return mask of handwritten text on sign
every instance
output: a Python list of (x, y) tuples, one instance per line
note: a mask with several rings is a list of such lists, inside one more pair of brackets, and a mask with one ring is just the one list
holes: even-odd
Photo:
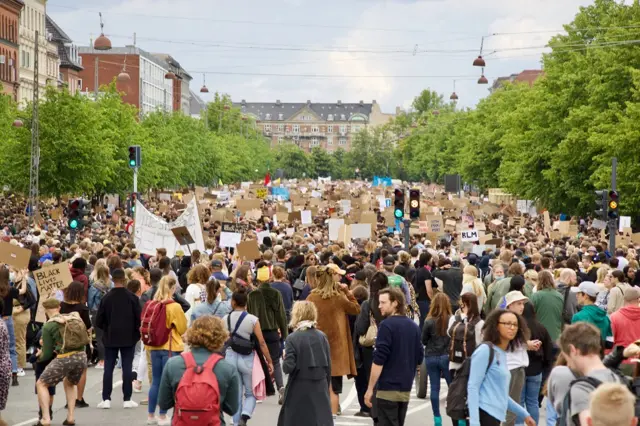
[(40, 297), (36, 317), (36, 322), (45, 322), (46, 320), (44, 308), (41, 303), (50, 298), (56, 298), (61, 301), (63, 300), (63, 291), (72, 281), (72, 277), (69, 270), (69, 264), (65, 262), (38, 270), (33, 272)]
[(470, 230), (466, 231), (462, 231), (461, 234), (461, 241), (466, 242), (472, 242), (479, 241), (479, 236), (478, 231), (474, 230)]

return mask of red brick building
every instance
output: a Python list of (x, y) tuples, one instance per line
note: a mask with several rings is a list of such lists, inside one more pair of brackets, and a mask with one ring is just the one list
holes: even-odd
[(79, 74), (83, 70), (82, 61), (79, 55), (77, 46), (73, 44), (72, 40), (47, 14), (46, 19), (46, 28), (51, 40), (57, 47), (59, 60), (59, 72), (58, 81), (59, 85), (67, 87), (72, 94), (83, 90), (83, 82)]
[(516, 74), (512, 74), (506, 77), (500, 77), (494, 80), (493, 84), (489, 91), (492, 92), (496, 90), (501, 87), (504, 83), (508, 82), (521, 83), (526, 83), (530, 86), (539, 78), (544, 75), (544, 71), (540, 70), (525, 70), (520, 73)]
[(2, 93), (10, 95), (13, 99), (17, 101), (19, 82), (18, 67), (19, 31), (19, 22), (20, 14), (24, 4), (22, 0), (0, 0), (0, 82), (2, 85)]

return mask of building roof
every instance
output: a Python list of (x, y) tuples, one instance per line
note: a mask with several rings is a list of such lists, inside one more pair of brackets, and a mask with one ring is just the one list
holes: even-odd
[(156, 64), (165, 70), (169, 71), (169, 64), (165, 61), (144, 50), (137, 47), (129, 45), (130, 46), (118, 47), (112, 47), (112, 49), (104, 51), (95, 50), (92, 46), (79, 46), (78, 49), (79, 54), (111, 55), (124, 55), (124, 54), (140, 56)]
[(542, 75), (544, 74), (544, 71), (540, 70), (524, 70), (524, 71), (517, 75), (514, 81), (523, 82), (529, 83), (529, 85), (532, 85), (534, 81)]
[(71, 68), (79, 71), (83, 69), (81, 64), (73, 60), (72, 54), (71, 56), (67, 44), (72, 44), (72, 39), (56, 24), (50, 16), (46, 15), (46, 26), (47, 32), (51, 34), (51, 41), (56, 44), (60, 61), (60, 66), (64, 68)]
[(197, 115), (199, 116), (202, 110), (206, 107), (206, 103), (192, 90), (190, 88), (190, 115), (195, 116), (193, 115)]
[(272, 103), (249, 103), (244, 101), (233, 103), (234, 106), (240, 108), (243, 113), (252, 115), (263, 121), (287, 121), (306, 108), (310, 110), (321, 120), (328, 120), (330, 114), (334, 117), (332, 121), (349, 121), (353, 115), (358, 114), (364, 115), (368, 121), (373, 107), (373, 103), (343, 103), (339, 101), (335, 103), (312, 103), (308, 101), (305, 103), (283, 103), (279, 101)]
[(153, 53), (151, 54), (164, 61), (168, 64), (175, 69), (179, 71), (180, 76), (184, 78), (185, 76), (188, 80), (192, 80), (192, 76), (183, 68), (181, 67), (180, 63), (176, 60), (171, 55), (163, 53)]

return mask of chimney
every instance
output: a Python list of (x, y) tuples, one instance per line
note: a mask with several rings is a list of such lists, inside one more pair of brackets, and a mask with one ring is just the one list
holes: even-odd
[(281, 105), (281, 101), (279, 100), (280, 99), (276, 100), (276, 105), (279, 106)]
[(243, 106), (247, 105), (246, 104), (246, 100), (244, 99), (242, 99), (241, 104)]
[(342, 105), (342, 101), (340, 100), (338, 100), (337, 103), (338, 106), (341, 106)]
[(360, 106), (364, 106), (364, 101), (362, 100), (360, 100), (359, 103)]

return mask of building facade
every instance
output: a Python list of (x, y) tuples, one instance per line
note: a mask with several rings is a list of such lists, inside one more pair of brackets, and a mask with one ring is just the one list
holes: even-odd
[[(52, 41), (52, 34), (46, 30), (46, 0), (25, 0), (20, 18), (19, 29), (19, 78), (18, 101), (23, 106), (28, 102), (32, 101), (35, 90), (39, 90), (39, 95), (43, 96), (47, 84), (57, 84), (59, 73), (59, 63), (58, 48)], [(35, 47), (38, 42), (38, 74), (37, 79), (34, 74), (35, 62)], [(36, 42), (36, 33), (38, 33), (38, 39)]]
[(159, 53), (153, 55), (170, 65), (170, 70), (176, 75), (176, 79), (173, 82), (172, 94), (173, 106), (173, 111), (181, 111), (186, 115), (190, 115), (190, 107), (191, 95), (189, 87), (192, 78), (185, 69), (182, 68), (178, 61), (174, 59), (171, 55)]
[(544, 74), (544, 71), (540, 70), (525, 70), (520, 73), (511, 74), (510, 76), (500, 77), (494, 80), (492, 86), (488, 91), (492, 92), (500, 88), (504, 84), (509, 82), (514, 83), (512, 82), (526, 83), (531, 86), (536, 80)]
[[(183, 80), (190, 81), (191, 77), (185, 72), (180, 72), (181, 68), (176, 68), (160, 57), (133, 46), (115, 47), (107, 51), (98, 51), (90, 47), (78, 47), (84, 69), (78, 74), (88, 95), (96, 91), (95, 82), (97, 77), (98, 86), (108, 85), (116, 79), (117, 89), (124, 93), (123, 100), (139, 109), (143, 115), (159, 110), (168, 112), (175, 111), (184, 111), (189, 114), (188, 101), (184, 109), (182, 102), (183, 95), (190, 99), (189, 91), (185, 95), (182, 91)], [(124, 71), (131, 77), (128, 82), (117, 81), (117, 76)], [(173, 79), (165, 79), (166, 74), (171, 71), (177, 76)]]
[(20, 0), (0, 0), (0, 83), (2, 87), (1, 93), (9, 95), (16, 101), (18, 100), (19, 76), (18, 68), (19, 48), (19, 26), (20, 14), (25, 4)]
[(78, 73), (83, 70), (81, 57), (79, 56), (78, 49), (69, 36), (48, 16), (46, 16), (46, 27), (47, 31), (51, 36), (51, 42), (57, 47), (58, 56), (60, 60), (58, 78), (58, 84), (63, 87), (67, 87), (71, 93), (76, 93), (82, 91), (83, 83)]
[(382, 125), (388, 122), (395, 115), (382, 113), (379, 105), (375, 100), (371, 103), (344, 103), (339, 100), (335, 103), (313, 103), (309, 100), (305, 103), (283, 103), (278, 100), (274, 103), (249, 103), (243, 100), (239, 103), (233, 103), (245, 114), (253, 118), (265, 137), (270, 138), (272, 147), (287, 143), (293, 143), (308, 151), (318, 146), (330, 152), (340, 148), (347, 151), (351, 149), (353, 139), (357, 133), (371, 127)]

